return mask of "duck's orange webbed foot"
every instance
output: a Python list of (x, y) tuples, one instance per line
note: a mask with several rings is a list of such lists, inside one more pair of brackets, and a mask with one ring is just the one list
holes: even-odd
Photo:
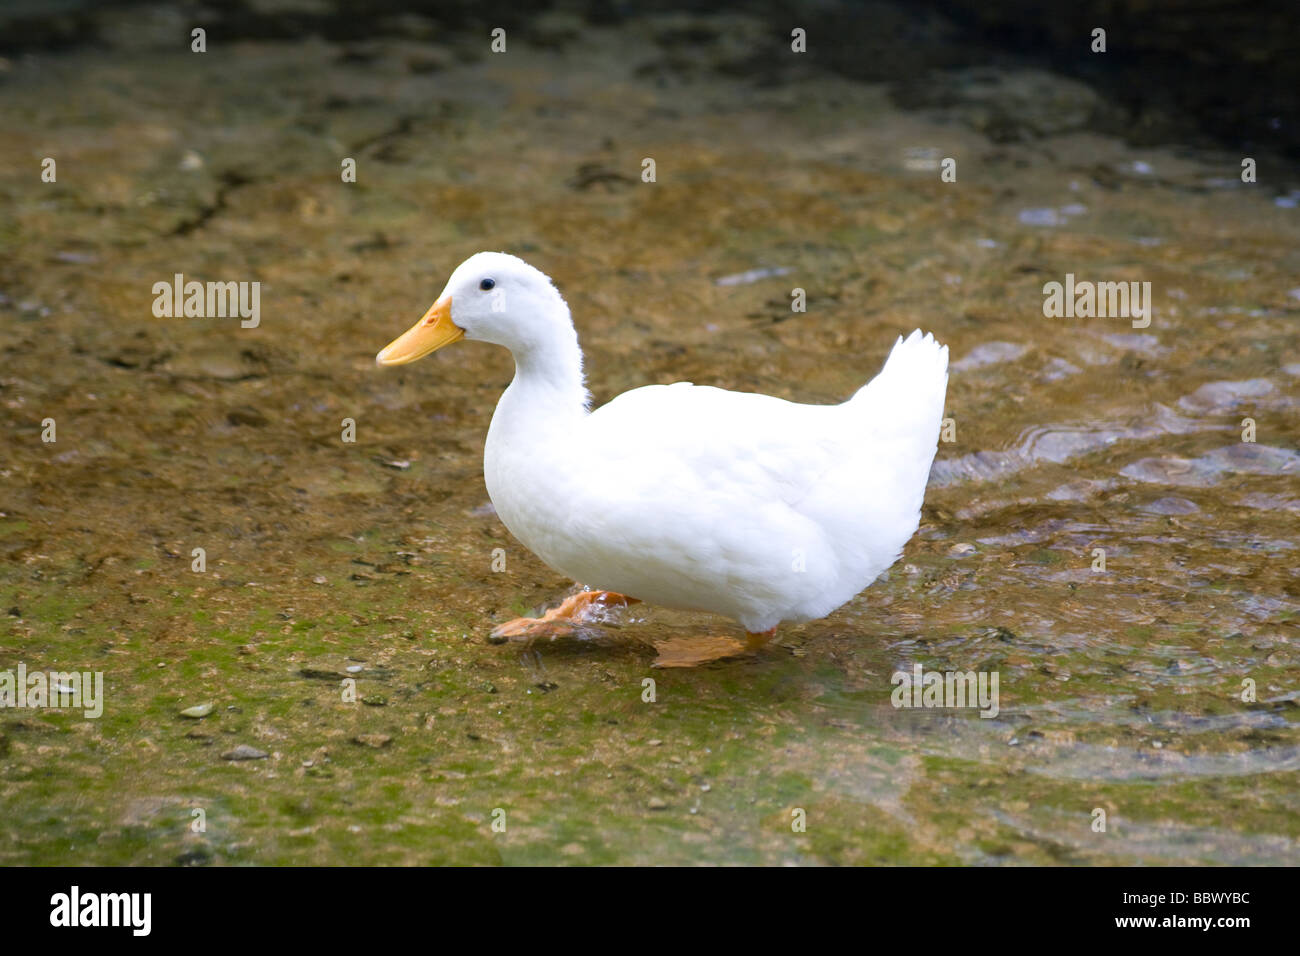
[(489, 641), (493, 643), (503, 643), (508, 640), (517, 639), (556, 638), (571, 634), (584, 619), (597, 611), (639, 603), (637, 599), (611, 591), (585, 590), (566, 598), (559, 606), (544, 613), (540, 618), (520, 617), (499, 625), (490, 634)]
[(720, 636), (680, 637), (654, 643), (659, 655), (651, 665), (660, 668), (693, 667), (719, 660), (753, 654), (766, 645), (775, 635), (776, 627), (760, 633), (747, 632), (744, 643), (734, 637)]

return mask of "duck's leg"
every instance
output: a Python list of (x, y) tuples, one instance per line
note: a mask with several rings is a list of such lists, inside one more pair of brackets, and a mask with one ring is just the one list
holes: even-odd
[(638, 603), (638, 599), (614, 592), (597, 590), (584, 590), (569, 597), (558, 606), (544, 613), (540, 618), (520, 617), (499, 625), (490, 633), (489, 640), (496, 644), (514, 638), (558, 637), (570, 634), (590, 609), (620, 607)]
[(754, 654), (767, 644), (776, 635), (776, 627), (764, 632), (747, 632), (744, 644), (734, 637), (718, 636), (684, 637), (654, 642), (658, 655), (652, 666), (661, 668), (692, 667), (724, 659)]
[(768, 644), (776, 634), (777, 627), (774, 627), (764, 632), (747, 632), (746, 637), (746, 649), (751, 652), (756, 652)]

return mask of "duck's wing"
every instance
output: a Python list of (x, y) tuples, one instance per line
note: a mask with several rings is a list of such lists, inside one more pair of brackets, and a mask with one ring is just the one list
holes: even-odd
[(657, 603), (729, 613), (752, 630), (764, 630), (779, 621), (821, 617), (860, 591), (896, 558), (917, 527), (928, 469), (934, 454), (946, 380), (946, 350), (918, 334), (896, 346), (884, 372), (849, 401), (839, 405), (802, 405), (773, 397), (681, 383), (633, 389), (586, 417), (575, 431), (567, 485), (560, 491), (570, 502), (565, 521), (564, 560), (552, 562), (587, 580)]
[[(681, 383), (641, 388), (625, 394), (588, 416), (582, 423), (572, 485), (575, 492), (566, 522), (570, 538), (583, 544), (566, 556), (575, 573), (654, 603), (719, 612), (740, 620), (749, 630), (766, 630), (779, 620), (819, 615), (833, 607), (822, 596), (841, 575), (841, 557), (826, 529), (824, 476), (839, 469), (845, 435), (836, 427), (845, 406), (803, 406), (772, 397)], [(806, 566), (814, 573), (791, 573)]]
[(852, 562), (875, 568), (881, 555), (886, 555), (885, 567), (917, 528), (928, 475), (935, 453), (947, 382), (947, 349), (919, 331), (897, 342), (880, 374), (841, 405), (804, 405), (761, 394), (735, 392), (687, 383), (639, 388), (620, 396), (585, 419), (594, 452), (583, 460), (594, 488), (611, 514), (628, 521), (637, 511), (672, 522), (714, 511), (725, 522), (747, 522), (764, 529), (777, 541), (777, 529), (808, 534), (814, 529)]
[(593, 449), (597, 462), (621, 473), (620, 480), (639, 484), (641, 479), (672, 483), (682, 490), (706, 485), (715, 493), (751, 491), (796, 507), (817, 485), (820, 478), (844, 459), (844, 446), (852, 440), (845, 406), (804, 405), (761, 394), (739, 392), (685, 383), (648, 386), (629, 391), (592, 413), (585, 423), (597, 446)]

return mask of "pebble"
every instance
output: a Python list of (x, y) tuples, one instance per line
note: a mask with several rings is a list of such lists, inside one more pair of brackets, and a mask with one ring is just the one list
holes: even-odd
[(263, 759), (267, 758), (269, 754), (246, 744), (242, 744), (221, 755), (223, 760), (236, 761)]
[(257, 409), (250, 406), (240, 406), (227, 411), (227, 422), (232, 425), (237, 426), (264, 427), (270, 422), (265, 415)]
[(667, 809), (668, 804), (662, 799), (658, 797), (651, 797), (647, 804), (648, 808), (655, 811)]
[(303, 667), (298, 671), (299, 676), (309, 679), (335, 682), (340, 679), (340, 675), (335, 672), (318, 668)]
[(949, 548), (948, 553), (949, 557), (958, 557), (976, 553), (977, 549), (974, 545), (970, 543), (963, 542), (955, 544)]
[(788, 274), (790, 269), (782, 267), (775, 268), (756, 268), (741, 273), (724, 276), (714, 280), (714, 284), (718, 286), (732, 286), (750, 284), (768, 278)]
[(1048, 207), (1037, 207), (1019, 210), (1018, 219), (1021, 224), (1036, 226), (1055, 226), (1060, 224), (1062, 220), (1056, 209)]
[(1185, 515), (1195, 513), (1201, 509), (1193, 502), (1183, 497), (1162, 497), (1139, 508), (1148, 513), (1163, 515)]
[(213, 705), (209, 702), (193, 706), (180, 711), (180, 715), (189, 718), (197, 719), (205, 717), (212, 713), (213, 709)]
[(98, 261), (98, 257), (92, 253), (88, 253), (73, 251), (60, 251), (55, 253), (54, 258), (56, 261), (73, 264), (92, 264)]
[(995, 341), (978, 345), (963, 358), (953, 363), (952, 368), (956, 371), (966, 371), (991, 365), (1014, 361), (1029, 351), (1026, 346), (1016, 343)]

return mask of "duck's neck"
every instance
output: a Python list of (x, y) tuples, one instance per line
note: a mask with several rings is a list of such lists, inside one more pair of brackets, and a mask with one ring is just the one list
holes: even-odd
[(516, 367), (515, 378), (499, 400), (488, 439), (498, 438), (512, 443), (531, 445), (538, 441), (550, 441), (563, 434), (588, 413), (589, 396), (584, 383), (582, 356), (575, 330), (570, 325), (561, 333), (513, 351)]
[(571, 325), (562, 336), (534, 347), (513, 349), (517, 374), (498, 402), (487, 436), (484, 454), (484, 478), (490, 498), (500, 518), (514, 535), (538, 553), (545, 539), (545, 528), (564, 523), (562, 516), (572, 501), (573, 458), (581, 441), (579, 427), (587, 414), (588, 396), (583, 380), (581, 351)]

